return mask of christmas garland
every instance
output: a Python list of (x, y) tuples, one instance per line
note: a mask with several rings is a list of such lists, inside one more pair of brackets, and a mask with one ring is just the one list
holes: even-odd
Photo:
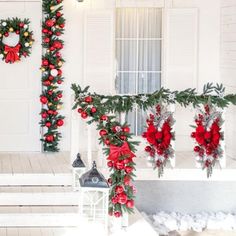
[(163, 175), (164, 168), (170, 161), (170, 159), (174, 157), (174, 150), (171, 141), (175, 139), (175, 134), (172, 129), (175, 122), (173, 116), (173, 112), (168, 111), (167, 108), (160, 103), (156, 106), (156, 110), (152, 112), (146, 122), (147, 124), (147, 130), (143, 133), (143, 137), (146, 139), (150, 146), (146, 146), (145, 150), (149, 155), (149, 160), (156, 170), (157, 167), (159, 178)]
[[(27, 19), (22, 20), (18, 18), (11, 18), (13, 19), (8, 18), (7, 20), (0, 20), (0, 59), (1, 59), (7, 63), (8, 63), (12, 64), (20, 60), (22, 56), (26, 57), (30, 55), (31, 49), (34, 41), (33, 37), (33, 33), (29, 28), (30, 21)], [(4, 43), (4, 39), (9, 37), (14, 34), (19, 36), (19, 41), (16, 45), (12, 46), (8, 45)]]
[(191, 126), (196, 130), (190, 135), (198, 145), (194, 147), (194, 151), (196, 154), (196, 161), (201, 165), (202, 169), (207, 169), (207, 177), (211, 176), (214, 167), (219, 161), (223, 156), (223, 147), (222, 142), (224, 139), (224, 134), (222, 131), (223, 120), (222, 116), (223, 112), (216, 108), (210, 102), (204, 106), (204, 109), (198, 109), (198, 113), (195, 117), (196, 126)]
[(61, 100), (62, 96), (62, 92), (59, 88), (59, 85), (61, 85), (64, 79), (62, 75), (62, 71), (61, 68), (64, 62), (60, 52), (63, 47), (64, 43), (60, 36), (64, 33), (65, 21), (62, 11), (63, 11), (62, 0), (43, 0), (43, 4), (44, 20), (42, 25), (43, 41), (44, 54), (42, 57), (42, 64), (41, 68), (42, 72), (42, 81), (43, 89), (42, 93), (40, 97), (40, 101), (43, 105), (42, 109), (41, 114), (42, 119), (40, 123), (43, 130), (43, 137), (41, 140), (43, 143), (43, 147), (44, 151), (54, 152), (59, 151), (58, 145), (61, 138), (61, 134), (57, 128), (63, 126), (64, 122), (64, 116), (60, 115), (58, 111), (61, 109), (62, 102)]
[(134, 154), (136, 142), (131, 141), (130, 129), (126, 123), (122, 124), (116, 120), (115, 116), (110, 115), (106, 110), (106, 107), (97, 99), (87, 94), (88, 86), (85, 90), (81, 90), (80, 87), (74, 87), (78, 93), (76, 95), (79, 106), (75, 105), (73, 109), (76, 109), (83, 119), (89, 119), (88, 123), (96, 121), (100, 136), (99, 140), (105, 147), (104, 151), (107, 156), (107, 164), (110, 169), (111, 174), (108, 182), (110, 185), (110, 195), (109, 214), (118, 217), (122, 216), (124, 212), (133, 213), (135, 188), (132, 182), (133, 181), (135, 166), (134, 160), (135, 156)]
[[(74, 99), (75, 101), (73, 109), (77, 109), (82, 118), (88, 120), (87, 123), (91, 124), (95, 122), (100, 135), (100, 142), (106, 146), (104, 150), (106, 155), (108, 156), (108, 162), (107, 164), (110, 169), (111, 174), (108, 181), (111, 185), (110, 196), (110, 202), (109, 213), (118, 217), (122, 216), (125, 211), (129, 213), (133, 212), (135, 188), (132, 183), (134, 175), (135, 166), (134, 159), (135, 146), (139, 144), (138, 142), (132, 141), (132, 135), (127, 124), (120, 124), (120, 122), (116, 120), (116, 116), (110, 114), (126, 112), (132, 111), (136, 107), (146, 110), (161, 102), (168, 104), (178, 103), (185, 107), (191, 104), (195, 107), (199, 107), (200, 104), (206, 104), (209, 100), (217, 107), (225, 108), (230, 104), (236, 105), (236, 94), (224, 95), (225, 89), (222, 85), (213, 86), (213, 84), (208, 84), (204, 86), (202, 94), (198, 95), (195, 89), (187, 89), (183, 91), (172, 91), (162, 88), (152, 94), (124, 95), (107, 96), (89, 92), (89, 86), (83, 89), (78, 85), (72, 83), (72, 89), (74, 92)], [(173, 139), (174, 135), (173, 133), (169, 138)]]

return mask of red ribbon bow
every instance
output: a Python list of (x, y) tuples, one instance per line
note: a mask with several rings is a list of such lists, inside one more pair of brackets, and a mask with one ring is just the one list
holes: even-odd
[(7, 45), (5, 45), (5, 49), (3, 50), (7, 53), (6, 56), (6, 60), (5, 58), (6, 63), (14, 63), (16, 61), (20, 60), (20, 58), (18, 54), (21, 46), (22, 45), (18, 44), (15, 47), (11, 47)]
[(118, 146), (110, 145), (110, 153), (108, 158), (106, 159), (113, 161), (118, 161), (120, 156), (127, 156), (127, 158), (131, 158), (135, 157), (135, 154), (131, 152), (131, 151), (127, 142), (124, 142), (122, 146)]

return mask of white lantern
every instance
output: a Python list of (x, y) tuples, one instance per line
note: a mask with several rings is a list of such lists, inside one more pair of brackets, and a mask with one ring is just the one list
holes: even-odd
[(80, 177), (80, 196), (79, 211), (80, 215), (83, 219), (96, 224), (104, 227), (105, 232), (107, 232), (108, 226), (108, 215), (109, 193), (109, 186), (106, 180), (102, 174), (97, 170), (96, 164), (94, 161), (92, 169), (85, 173)]
[(84, 163), (81, 158), (80, 153), (78, 153), (76, 158), (72, 165), (73, 169), (73, 189), (74, 191), (78, 191), (79, 189), (79, 179), (81, 176), (81, 175), (85, 173), (86, 168)]

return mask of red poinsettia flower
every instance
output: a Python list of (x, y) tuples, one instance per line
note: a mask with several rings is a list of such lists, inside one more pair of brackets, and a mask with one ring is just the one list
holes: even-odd
[(197, 142), (201, 145), (205, 145), (205, 137), (204, 139), (205, 131), (205, 127), (204, 129), (203, 125), (199, 125), (196, 129), (195, 137)]
[(147, 130), (146, 135), (147, 140), (150, 144), (155, 145), (156, 145), (156, 138), (155, 136), (157, 131), (154, 125), (152, 124), (150, 124)]

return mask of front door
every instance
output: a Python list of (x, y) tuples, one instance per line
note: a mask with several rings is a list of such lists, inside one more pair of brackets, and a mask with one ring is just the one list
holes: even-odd
[(0, 151), (40, 151), (41, 147), (40, 142), (40, 133), (39, 120), (40, 104), (39, 99), (41, 88), (41, 74), (39, 69), (41, 61), (41, 29), (42, 9), (41, 2), (14, 2), (0, 1), (0, 19), (4, 19), (18, 17), (22, 19), (29, 18), (31, 22), (30, 24), (30, 28), (33, 32), (35, 41), (32, 48), (32, 54), (28, 57), (23, 59), (19, 62), (12, 64), (8, 64), (1, 60), (0, 61)]

